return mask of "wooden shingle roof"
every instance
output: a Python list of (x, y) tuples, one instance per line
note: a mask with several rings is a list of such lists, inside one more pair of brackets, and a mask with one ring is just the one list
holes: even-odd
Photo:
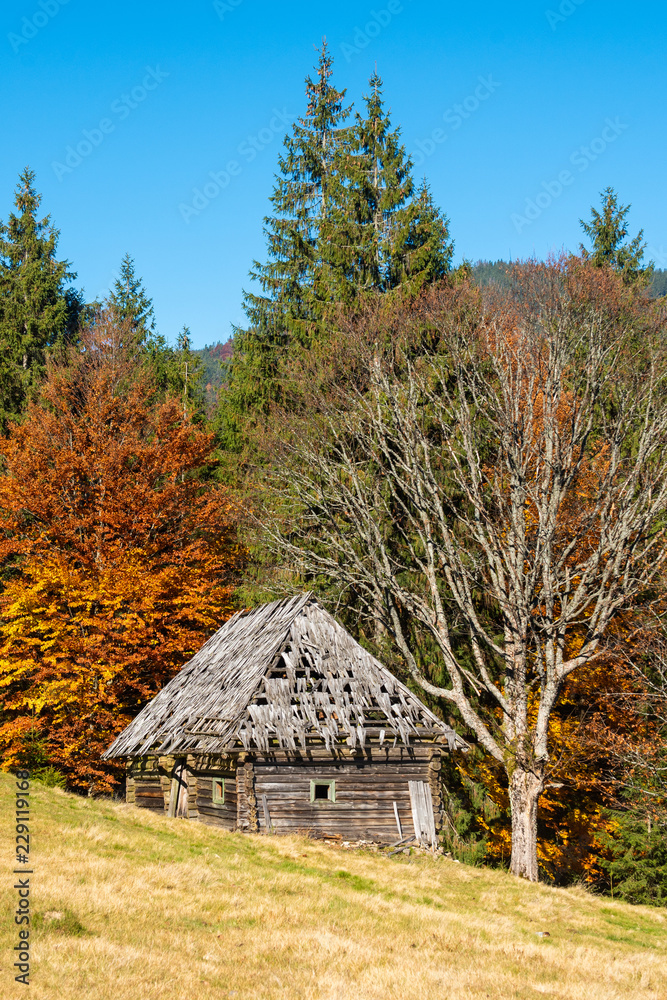
[(450, 749), (467, 749), (467, 744), (368, 652), (308, 593), (236, 614), (226, 622), (116, 739), (104, 757), (140, 756), (150, 754), (223, 753), (231, 749), (294, 750), (315, 741), (330, 749), (337, 745), (364, 746), (368, 738), (409, 744), (411, 739), (447, 742)]

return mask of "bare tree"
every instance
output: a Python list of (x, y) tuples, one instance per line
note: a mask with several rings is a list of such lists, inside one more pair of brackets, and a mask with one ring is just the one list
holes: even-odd
[[(604, 640), (615, 619), (646, 592), (665, 556), (660, 520), (667, 507), (667, 400), (659, 316), (638, 299), (618, 301), (618, 286), (577, 267), (534, 266), (519, 295), (503, 308), (485, 308), (472, 322), (433, 296), (424, 309), (433, 348), (387, 349), (377, 331), (366, 330), (367, 376), (359, 385), (333, 389), (277, 457), (273, 477), (282, 515), (264, 526), (273, 546), (301, 569), (353, 591), (357, 602), (390, 634), (415, 681), (433, 695), (453, 704), (478, 741), (506, 770), (512, 819), (512, 873), (537, 881), (537, 806), (549, 772), (549, 720), (567, 676), (602, 653)], [(423, 636), (449, 678), (447, 685), (434, 684), (423, 664)]]

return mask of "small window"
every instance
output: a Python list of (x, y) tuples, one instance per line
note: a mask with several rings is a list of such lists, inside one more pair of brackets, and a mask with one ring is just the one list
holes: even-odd
[(225, 792), (225, 778), (213, 779), (212, 784), (212, 800), (213, 804), (223, 805), (225, 800), (224, 794)]
[(310, 802), (316, 802), (327, 801), (336, 802), (335, 787), (335, 780), (322, 781), (318, 780), (311, 780), (310, 787)]

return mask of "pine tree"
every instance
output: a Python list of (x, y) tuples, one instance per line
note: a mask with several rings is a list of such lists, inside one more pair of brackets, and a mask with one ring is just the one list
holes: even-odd
[(416, 191), (411, 173), (412, 163), (400, 139), (400, 128), (392, 128), (390, 114), (385, 110), (382, 93), (382, 80), (375, 71), (369, 82), (370, 92), (364, 98), (366, 109), (365, 116), (358, 114), (349, 152), (345, 150), (340, 157), (339, 175), (342, 191), (337, 201), (339, 206), (338, 231), (332, 226), (325, 243), (343, 273), (339, 299), (348, 301), (365, 292), (388, 292), (394, 289), (415, 293), (424, 285), (444, 278), (450, 269), (454, 246), (449, 237), (448, 221), (435, 205), (426, 182)]
[(20, 175), (15, 194), (15, 212), (10, 213), (7, 224), (0, 222), (0, 429), (4, 431), (9, 420), (20, 416), (32, 391), (44, 373), (45, 355), (48, 348), (65, 343), (75, 337), (82, 306), (81, 294), (67, 285), (77, 276), (70, 269), (70, 262), (56, 260), (59, 231), (53, 227), (50, 217), (37, 218), (42, 196), (35, 191), (35, 173), (27, 166)]
[(190, 330), (186, 325), (178, 335), (176, 349), (171, 345), (163, 335), (156, 331), (153, 303), (145, 290), (142, 279), (137, 275), (133, 258), (127, 253), (122, 261), (119, 275), (114, 284), (108, 303), (113, 320), (133, 344), (138, 356), (143, 355), (147, 374), (154, 385), (156, 399), (162, 401), (169, 398), (180, 400), (184, 415), (201, 421), (204, 417), (205, 405), (205, 394), (202, 383), (202, 364), (192, 352)]
[(126, 329), (139, 345), (143, 344), (155, 333), (155, 320), (152, 300), (147, 295), (141, 278), (136, 275), (134, 259), (126, 253), (121, 263), (120, 273), (114, 284), (109, 299), (109, 305), (115, 322)]
[(600, 863), (609, 880), (609, 888), (612, 894), (632, 903), (664, 906), (667, 899), (667, 819), (663, 802), (659, 798), (656, 803), (628, 802), (625, 809), (609, 810), (606, 818), (611, 821), (611, 831), (599, 833), (599, 838), (609, 854), (607, 858), (601, 858)]
[(309, 346), (320, 330), (327, 305), (336, 282), (331, 279), (332, 256), (322, 254), (322, 230), (335, 209), (335, 197), (340, 193), (335, 171), (340, 148), (348, 142), (349, 130), (345, 125), (350, 110), (344, 106), (345, 91), (336, 90), (331, 81), (333, 61), (324, 40), (314, 78), (306, 77), (307, 113), (294, 124), (292, 134), (286, 136), (271, 201), (275, 213), (264, 220), (269, 259), (265, 265), (255, 260), (250, 276), (259, 283), (263, 294), (244, 293), (244, 307), (250, 323), (248, 330), (235, 329), (233, 358), (228, 367), (227, 385), (221, 390), (216, 421), (216, 433), (224, 451), (238, 452), (242, 447), (244, 422), (261, 417), (281, 395), (280, 366), (290, 346)]
[(221, 389), (216, 425), (223, 450), (240, 451), (246, 430), (262, 422), (275, 402), (284, 400), (283, 381), (291, 353), (311, 347), (334, 324), (339, 306), (352, 304), (367, 295), (382, 294), (397, 288), (410, 295), (448, 273), (453, 252), (446, 218), (438, 211), (425, 184), (415, 196), (410, 159), (383, 101), (382, 82), (376, 71), (371, 77), (363, 115), (357, 113), (353, 124), (347, 125), (348, 109), (343, 106), (345, 91), (337, 91), (331, 83), (332, 61), (325, 44), (321, 50), (316, 79), (306, 79), (307, 113), (285, 140), (285, 152), (279, 159), (280, 171), (271, 200), (276, 213), (265, 220), (270, 262), (255, 265), (251, 276), (259, 281), (264, 295), (245, 294), (245, 306), (251, 328), (235, 332), (233, 356), (226, 385)]
[(175, 349), (162, 334), (152, 333), (141, 346), (141, 351), (144, 355), (146, 372), (153, 383), (155, 390), (155, 398), (161, 401), (168, 399), (177, 399), (181, 408), (184, 419), (193, 419), (198, 422), (204, 420), (206, 397), (203, 381), (203, 366), (201, 360), (192, 352), (190, 329), (185, 325), (178, 335)]
[(182, 400), (183, 419), (193, 418), (199, 419), (204, 417), (206, 395), (203, 383), (203, 365), (201, 359), (193, 353), (190, 328), (184, 325), (177, 338), (176, 350), (174, 356), (176, 363), (171, 392)]
[(232, 359), (226, 363), (226, 379), (219, 391), (217, 412), (214, 417), (214, 428), (217, 441), (221, 449), (221, 458), (226, 453), (236, 455), (242, 452), (247, 436), (248, 429), (255, 426), (268, 415), (272, 403), (281, 397), (280, 362), (284, 356), (279, 338), (269, 332), (266, 325), (262, 324), (262, 328), (245, 331), (236, 330)]
[(381, 79), (375, 71), (369, 82), (370, 91), (365, 97), (365, 115), (357, 114), (350, 140), (337, 154), (335, 207), (322, 230), (322, 252), (330, 262), (329, 273), (336, 283), (332, 298), (339, 302), (350, 302), (364, 293), (388, 292), (396, 288), (415, 294), (424, 285), (444, 278), (450, 269), (454, 246), (449, 237), (448, 221), (435, 205), (426, 181), (416, 192), (411, 174), (412, 164), (400, 139), (400, 128), (392, 128), (390, 115), (384, 106)]
[(628, 243), (623, 243), (629, 233), (626, 218), (631, 205), (619, 205), (617, 195), (612, 187), (607, 187), (601, 194), (602, 201), (601, 212), (591, 207), (591, 222), (579, 221), (584, 231), (592, 243), (592, 251), (588, 251), (584, 246), (580, 245), (581, 256), (595, 266), (609, 266), (623, 275), (627, 282), (639, 281), (643, 284), (649, 284), (653, 271), (653, 263), (641, 266), (647, 244), (642, 242), (643, 236), (643, 229)]

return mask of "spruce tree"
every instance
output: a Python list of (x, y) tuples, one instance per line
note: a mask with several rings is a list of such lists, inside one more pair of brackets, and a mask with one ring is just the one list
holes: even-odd
[(450, 272), (455, 243), (450, 239), (448, 219), (434, 203), (430, 189), (425, 179), (412, 201), (401, 214), (392, 235), (389, 286), (393, 288), (399, 288), (409, 294), (415, 294), (424, 286), (443, 279)]
[(580, 244), (580, 255), (595, 266), (608, 266), (621, 273), (628, 284), (637, 281), (643, 284), (649, 284), (653, 271), (653, 264), (642, 265), (646, 243), (643, 243), (643, 229), (628, 243), (624, 242), (628, 234), (627, 215), (631, 206), (620, 205), (613, 187), (608, 187), (601, 192), (602, 204), (600, 213), (592, 206), (590, 222), (579, 220), (584, 231), (593, 244), (591, 252)]
[(314, 78), (306, 77), (306, 113), (294, 124), (292, 133), (286, 136), (271, 200), (274, 213), (263, 220), (268, 247), (268, 262), (254, 261), (250, 276), (259, 283), (262, 294), (244, 292), (244, 307), (249, 320), (248, 330), (235, 329), (233, 359), (228, 366), (227, 383), (221, 390), (216, 425), (218, 438), (224, 450), (241, 450), (245, 422), (262, 416), (281, 395), (280, 366), (290, 347), (308, 347), (318, 335), (336, 282), (331, 277), (331, 255), (322, 253), (322, 230), (333, 213), (339, 190), (335, 169), (340, 149), (348, 142), (349, 130), (345, 125), (350, 109), (344, 106), (345, 91), (338, 91), (331, 82), (333, 61), (324, 40)]
[(205, 413), (206, 394), (203, 382), (203, 365), (201, 360), (192, 349), (190, 330), (185, 325), (177, 336), (176, 347), (172, 346), (161, 333), (151, 333), (143, 343), (139, 345), (139, 352), (144, 355), (146, 369), (154, 385), (156, 398), (163, 401), (168, 398), (177, 399), (181, 406), (184, 419), (193, 419), (198, 422), (204, 419)]
[(121, 263), (120, 273), (114, 284), (108, 300), (115, 322), (127, 326), (129, 334), (140, 345), (144, 344), (155, 334), (155, 321), (153, 305), (144, 288), (142, 280), (136, 273), (134, 259), (126, 253)]
[(350, 110), (343, 105), (345, 91), (336, 91), (331, 82), (333, 60), (324, 41), (315, 78), (306, 77), (307, 111), (293, 126), (293, 133), (285, 138), (284, 151), (279, 158), (279, 172), (271, 199), (275, 214), (264, 219), (269, 259), (265, 265), (254, 261), (251, 277), (259, 282), (263, 295), (244, 293), (244, 303), (254, 336), (271, 341), (277, 346), (291, 339), (308, 346), (316, 332), (321, 313), (322, 290), (328, 287), (328, 261), (322, 257), (320, 231), (335, 208), (333, 200), (336, 190), (335, 166), (341, 145), (347, 142), (348, 130), (343, 126)]
[(38, 211), (42, 199), (35, 189), (35, 173), (27, 166), (20, 175), (15, 194), (15, 211), (10, 213), (7, 224), (0, 222), (0, 429), (5, 432), (7, 421), (20, 416), (33, 389), (39, 381), (44, 371), (46, 350), (75, 338), (82, 306), (81, 294), (67, 285), (77, 276), (70, 269), (70, 262), (57, 260), (58, 231), (54, 228), (48, 215), (39, 220)]
[(363, 114), (356, 113), (353, 124), (347, 124), (349, 111), (344, 105), (345, 91), (338, 91), (331, 82), (332, 58), (323, 44), (315, 78), (306, 79), (307, 111), (286, 138), (273, 194), (274, 215), (265, 219), (269, 262), (255, 263), (251, 276), (259, 282), (263, 295), (245, 293), (244, 303), (251, 327), (235, 331), (233, 356), (226, 383), (220, 391), (216, 428), (223, 450), (241, 451), (247, 430), (264, 420), (274, 402), (282, 400), (286, 362), (291, 352), (309, 348), (335, 323), (336, 309), (367, 295), (382, 294), (397, 288), (408, 295), (448, 273), (453, 252), (446, 218), (438, 211), (425, 184), (415, 195), (410, 159), (383, 103), (382, 82), (377, 73), (372, 74)]
[(175, 363), (169, 389), (170, 394), (178, 395), (182, 402), (184, 419), (193, 418), (197, 420), (203, 419), (205, 412), (206, 392), (203, 382), (204, 370), (201, 358), (193, 352), (190, 328), (184, 325), (177, 338), (176, 350), (174, 354)]
[(232, 359), (224, 365), (226, 377), (219, 390), (217, 410), (213, 421), (216, 439), (223, 453), (238, 454), (242, 452), (247, 439), (249, 429), (254, 427), (268, 415), (272, 403), (281, 398), (281, 363), (284, 358), (283, 334), (279, 335), (262, 320), (260, 327), (245, 331), (235, 330)]
[(381, 79), (375, 71), (369, 82), (370, 91), (365, 97), (365, 116), (358, 114), (350, 146), (339, 154), (337, 216), (331, 220), (324, 244), (334, 265), (331, 272), (338, 277), (338, 300), (346, 302), (366, 292), (388, 292), (399, 287), (404, 292), (415, 293), (424, 285), (444, 278), (450, 269), (454, 246), (449, 237), (448, 221), (435, 205), (426, 181), (416, 192), (411, 173), (412, 164), (400, 139), (400, 128), (392, 128), (390, 115), (384, 106)]
[(393, 231), (413, 192), (413, 182), (410, 175), (411, 163), (400, 140), (400, 128), (392, 129), (390, 115), (384, 108), (381, 79), (376, 72), (369, 81), (370, 91), (364, 98), (366, 115), (357, 114), (349, 143), (337, 151), (336, 170), (337, 196), (334, 209), (321, 234), (323, 249), (331, 264), (330, 272), (336, 280), (336, 299), (347, 302), (364, 291), (374, 292), (386, 290), (391, 279), (391, 266)]
[(609, 892), (631, 903), (664, 906), (667, 901), (667, 818), (662, 797), (659, 792), (655, 802), (646, 803), (638, 796), (636, 800), (628, 799), (623, 809), (609, 810), (606, 815), (609, 827), (598, 834), (607, 855), (600, 858), (600, 865), (609, 878)]
[(153, 382), (157, 399), (176, 398), (182, 401), (184, 418), (203, 419), (205, 408), (205, 394), (202, 383), (202, 364), (192, 351), (190, 329), (185, 325), (178, 336), (175, 349), (162, 334), (156, 331), (154, 309), (152, 299), (148, 296), (141, 277), (137, 275), (133, 258), (127, 253), (123, 258), (119, 274), (108, 300), (114, 322), (124, 327), (138, 354), (143, 354), (147, 370)]

